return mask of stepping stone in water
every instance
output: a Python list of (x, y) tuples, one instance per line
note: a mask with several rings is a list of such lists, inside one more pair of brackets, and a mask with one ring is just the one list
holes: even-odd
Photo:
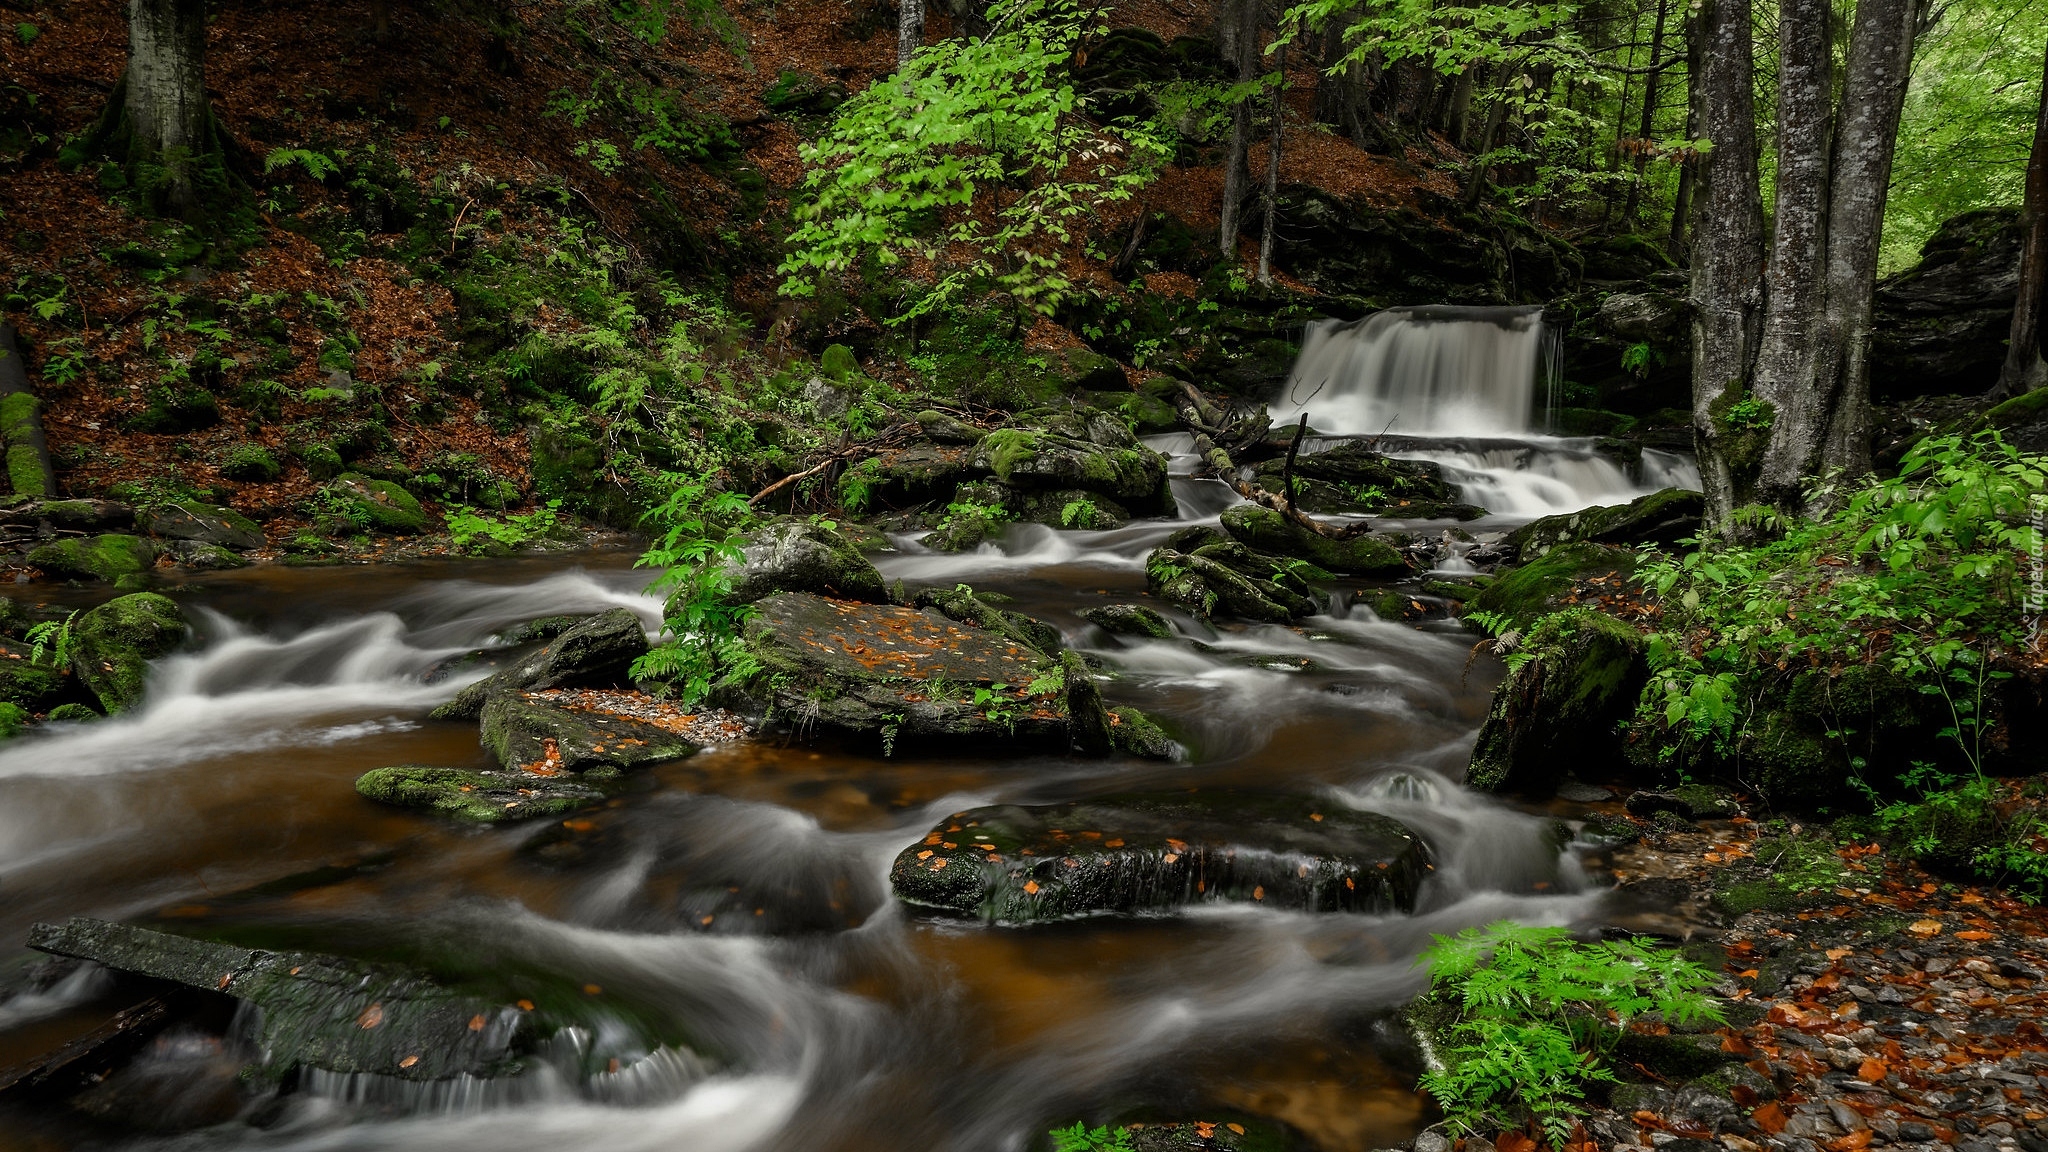
[(1412, 909), (1418, 887), (1431, 868), (1429, 849), (1417, 835), (1389, 817), (1352, 810), (1319, 798), (1216, 792), (1127, 795), (1059, 805), (985, 807), (957, 814), (898, 855), (890, 876), (898, 897), (912, 904), (1014, 923), (1081, 916), (1165, 911), (1200, 902), (1248, 902), (1298, 910), (1368, 912)]

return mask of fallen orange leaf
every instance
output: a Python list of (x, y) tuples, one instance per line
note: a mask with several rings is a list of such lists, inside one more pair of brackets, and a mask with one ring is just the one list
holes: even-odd
[(1782, 1110), (1774, 1101), (1763, 1105), (1751, 1114), (1751, 1120), (1764, 1132), (1774, 1135), (1782, 1132), (1788, 1121)]

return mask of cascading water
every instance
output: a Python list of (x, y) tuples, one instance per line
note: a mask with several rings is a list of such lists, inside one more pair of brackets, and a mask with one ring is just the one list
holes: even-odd
[[(1270, 408), (1276, 426), (1292, 423), (1305, 414), (1321, 437), (1303, 447), (1310, 453), (1342, 437), (1372, 437), (1393, 457), (1434, 461), (1467, 501), (1504, 516), (1528, 518), (1602, 504), (1620, 503), (1667, 486), (1698, 487), (1700, 477), (1689, 458), (1645, 448), (1640, 464), (1626, 469), (1590, 439), (1543, 435), (1557, 378), (1557, 341), (1543, 326), (1540, 307), (1421, 307), (1386, 309), (1355, 322), (1322, 321), (1311, 325), (1287, 383)], [(1539, 389), (1546, 395), (1543, 411), (1537, 409)]]

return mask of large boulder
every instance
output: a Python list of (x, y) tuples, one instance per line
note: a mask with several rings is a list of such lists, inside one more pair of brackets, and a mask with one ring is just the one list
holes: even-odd
[(838, 531), (802, 518), (789, 517), (749, 532), (742, 546), (742, 559), (723, 570), (732, 588), (725, 598), (732, 604), (749, 604), (777, 592), (803, 592), (843, 599), (880, 603), (889, 601), (887, 584), (873, 564)]
[(478, 823), (501, 823), (563, 814), (603, 800), (604, 794), (573, 777), (544, 777), (514, 772), (486, 772), (418, 765), (401, 765), (372, 770), (357, 779), (355, 787), (360, 795), (379, 802)]
[[(1320, 445), (1312, 440), (1296, 458), (1293, 470), (1293, 497), (1304, 511), (1327, 513), (1366, 513), (1414, 519), (1451, 518), (1465, 520), (1485, 515), (1484, 509), (1462, 502), (1453, 486), (1442, 478), (1440, 466), (1430, 462), (1394, 459), (1374, 450), (1363, 440), (1343, 440)], [(1283, 491), (1286, 468), (1284, 456), (1263, 460), (1253, 469), (1260, 485), (1271, 492)]]
[(1585, 542), (1614, 545), (1656, 544), (1672, 545), (1699, 532), (1705, 508), (1703, 495), (1693, 490), (1669, 488), (1637, 498), (1626, 505), (1589, 507), (1576, 512), (1539, 518), (1509, 534), (1503, 547), (1524, 562), (1535, 560), (1564, 543)]
[(607, 687), (625, 683), (631, 663), (649, 650), (641, 619), (628, 608), (616, 608), (588, 618), (565, 631), (514, 666), (465, 687), (458, 695), (429, 714), (436, 719), (477, 719), (486, 701), (495, 694), (583, 686)]
[(515, 1047), (529, 1039), (526, 1014), (513, 1005), (477, 998), (438, 984), (423, 973), (320, 954), (252, 949), (85, 918), (61, 924), (37, 923), (30, 931), (28, 946), (50, 954), (94, 962), (116, 971), (232, 999), (257, 1010), (246, 1017), (255, 1034), (259, 1074), (275, 1081), (305, 1067), (340, 1073), (364, 1073), (422, 1083), (516, 1072)]
[(1872, 390), (1879, 399), (1889, 400), (1944, 393), (1977, 394), (1994, 384), (2003, 362), (2019, 281), (2019, 262), (2025, 233), (2017, 208), (2005, 207), (1971, 211), (1946, 221), (1922, 246), (1920, 263), (1879, 283), (1874, 299), (1870, 373)]
[[(0, 638), (0, 702), (15, 704), (29, 712), (42, 712), (60, 699), (65, 688), (60, 669), (52, 663), (36, 662), (32, 646)], [(46, 647), (43, 661), (53, 661), (53, 656)]]
[(1012, 427), (992, 432), (976, 444), (972, 463), (1005, 484), (1028, 489), (1080, 489), (1103, 495), (1148, 512), (1170, 505), (1165, 458), (1138, 443), (1121, 420), (1097, 414), (1078, 430), (1089, 433), (1085, 439), (1057, 431)]
[(1300, 569), (1308, 568), (1308, 576), (1329, 576), (1326, 572), (1304, 563), (1255, 553), (1235, 541), (1204, 542), (1186, 552), (1174, 548), (1172, 539), (1148, 555), (1146, 562), (1147, 587), (1149, 592), (1201, 619), (1224, 616), (1269, 623), (1284, 623), (1316, 613), (1321, 606)]
[(159, 554), (154, 544), (144, 538), (127, 534), (105, 534), (90, 538), (64, 537), (36, 546), (27, 555), (28, 563), (57, 578), (100, 580), (121, 587), (143, 586)]
[(144, 531), (156, 536), (183, 541), (192, 541), (237, 550), (257, 549), (264, 546), (266, 539), (260, 525), (229, 508), (208, 505), (195, 501), (182, 501), (146, 507), (137, 515), (138, 524)]
[(1419, 837), (1390, 818), (1343, 807), (1312, 797), (1175, 791), (1041, 806), (1001, 805), (957, 813), (898, 855), (890, 876), (897, 895), (908, 903), (1010, 923), (1094, 915), (1157, 912), (1201, 903), (1240, 902), (1311, 911), (1387, 912), (1412, 909), (1418, 887), (1429, 869), (1430, 851)]
[(1104, 605), (1081, 609), (1080, 616), (1111, 634), (1154, 639), (1173, 639), (1174, 633), (1171, 624), (1156, 611), (1145, 606), (1125, 603)]
[[(1114, 734), (1127, 726), (1105, 714), (1099, 694), (1078, 682), (1069, 668), (1036, 646), (1045, 637), (1006, 618), (1000, 632), (951, 618), (940, 610), (830, 600), (793, 592), (763, 599), (745, 626), (745, 643), (753, 668), (719, 684), (719, 701), (747, 715), (777, 722), (798, 733), (818, 728), (881, 739), (886, 751), (900, 738), (953, 742), (1011, 743), (1104, 751), (1096, 737), (1107, 729), (1115, 746), (1139, 755), (1147, 744), (1133, 724), (1120, 742)], [(990, 606), (953, 604), (964, 617), (990, 611)]]
[(91, 690), (108, 715), (132, 708), (142, 700), (150, 662), (171, 652), (185, 637), (189, 626), (176, 602), (155, 593), (138, 593), (118, 597), (81, 614), (71, 626), (70, 662), (81, 683)]
[(1621, 592), (1633, 573), (1639, 558), (1633, 550), (1588, 541), (1561, 545), (1493, 580), (1469, 602), (1474, 608), (1500, 617), (1515, 627), (1526, 627), (1545, 614), (1580, 601), (1582, 589), (1590, 587), (1590, 580), (1601, 580), (1606, 591)]
[(1413, 571), (1402, 552), (1384, 538), (1364, 532), (1343, 540), (1321, 535), (1291, 521), (1276, 510), (1248, 502), (1225, 510), (1220, 517), (1222, 529), (1250, 549), (1304, 559), (1333, 573), (1384, 576), (1409, 575)]
[(565, 772), (600, 778), (651, 765), (686, 758), (699, 752), (699, 745), (669, 729), (628, 715), (581, 706), (576, 698), (549, 692), (502, 691), (491, 694), (481, 709), (480, 740), (506, 770), (544, 778)]
[(1476, 789), (1548, 797), (1566, 776), (1621, 767), (1620, 725), (1631, 717), (1648, 676), (1642, 633), (1621, 620), (1584, 608), (1553, 615), (1521, 641), (1519, 649), (1533, 657), (1517, 665), (1497, 688), (1467, 770), (1467, 784)]
[(423, 531), (426, 525), (426, 516), (417, 499), (395, 482), (349, 473), (338, 477), (325, 491), (348, 510), (349, 518), (369, 529), (392, 534), (408, 534)]

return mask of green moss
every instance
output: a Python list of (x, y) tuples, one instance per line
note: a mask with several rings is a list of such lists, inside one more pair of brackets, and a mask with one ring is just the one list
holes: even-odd
[(10, 444), (18, 443), (28, 434), (39, 408), (39, 401), (33, 393), (19, 392), (0, 397), (0, 437)]
[(1480, 610), (1502, 616), (1518, 626), (1526, 626), (1539, 617), (1563, 606), (1563, 599), (1581, 579), (1609, 573), (1632, 574), (1638, 558), (1632, 550), (1584, 542), (1557, 547), (1536, 560), (1499, 577), (1470, 602)]
[(1038, 453), (1038, 435), (1021, 429), (1005, 428), (991, 433), (982, 440), (982, 449), (996, 478), (1007, 483), (1016, 469), (1035, 461)]
[(47, 715), (47, 720), (55, 722), (91, 722), (102, 718), (100, 714), (84, 704), (76, 703), (65, 703), (52, 708)]
[(851, 349), (841, 344), (833, 344), (826, 347), (819, 360), (821, 373), (835, 382), (844, 382), (861, 374), (857, 358)]
[(41, 457), (33, 448), (27, 445), (9, 445), (6, 450), (6, 465), (9, 482), (14, 494), (22, 496), (46, 496), (51, 494), (46, 487)]
[(1580, 762), (1618, 753), (1617, 727), (1631, 715), (1648, 674), (1643, 658), (1645, 639), (1632, 625), (1583, 607), (1549, 616), (1524, 639), (1522, 647), (1534, 657), (1515, 668), (1497, 689), (1467, 772), (1467, 784), (1478, 789), (1548, 795)]
[(314, 443), (301, 446), (294, 451), (310, 475), (317, 480), (328, 480), (340, 474), (344, 466), (341, 456), (333, 446), (325, 443)]
[(223, 459), (220, 468), (222, 474), (229, 479), (246, 482), (266, 482), (276, 479), (281, 471), (280, 466), (268, 450), (259, 444), (245, 443), (230, 450)]
[(74, 625), (71, 656), (74, 673), (91, 689), (109, 715), (140, 704), (150, 662), (171, 652), (184, 638), (188, 626), (176, 602), (151, 592), (121, 596), (83, 613)]
[(420, 532), (426, 525), (426, 516), (417, 499), (399, 485), (391, 481), (371, 479), (355, 472), (341, 475), (328, 490), (348, 503), (360, 522), (378, 531), (397, 534)]
[(0, 659), (0, 701), (21, 706), (31, 711), (40, 710), (63, 691), (63, 682), (58, 670), (44, 665), (35, 664), (23, 659)]
[(7, 739), (18, 735), (29, 719), (28, 713), (19, 705), (9, 702), (0, 702), (0, 739)]
[(154, 566), (157, 551), (150, 542), (140, 537), (123, 534), (108, 534), (87, 539), (63, 538), (40, 545), (28, 552), (28, 562), (51, 576), (70, 579), (94, 579), (118, 584), (143, 578)]
[(2048, 388), (2041, 388), (2013, 397), (1993, 407), (1984, 413), (1984, 421), (1992, 427), (2005, 428), (2031, 422), (2048, 414)]
[(1377, 575), (1407, 574), (1411, 569), (1402, 553), (1382, 537), (1368, 533), (1343, 540), (1328, 538), (1289, 522), (1280, 512), (1255, 504), (1242, 504), (1226, 510), (1221, 518), (1223, 529), (1250, 548), (1302, 558), (1334, 573)]
[(573, 785), (552, 792), (538, 780), (527, 785), (506, 775), (418, 765), (403, 765), (375, 769), (359, 777), (354, 786), (360, 795), (385, 804), (433, 812), (439, 815), (482, 823), (497, 823), (554, 815), (584, 807), (600, 796), (594, 790)]
[(1722, 453), (1732, 469), (1739, 473), (1750, 472), (1759, 464), (1769, 441), (1770, 430), (1775, 420), (1775, 409), (1771, 404), (1751, 395), (1745, 387), (1737, 385), (1726, 388), (1708, 407), (1717, 432)]

